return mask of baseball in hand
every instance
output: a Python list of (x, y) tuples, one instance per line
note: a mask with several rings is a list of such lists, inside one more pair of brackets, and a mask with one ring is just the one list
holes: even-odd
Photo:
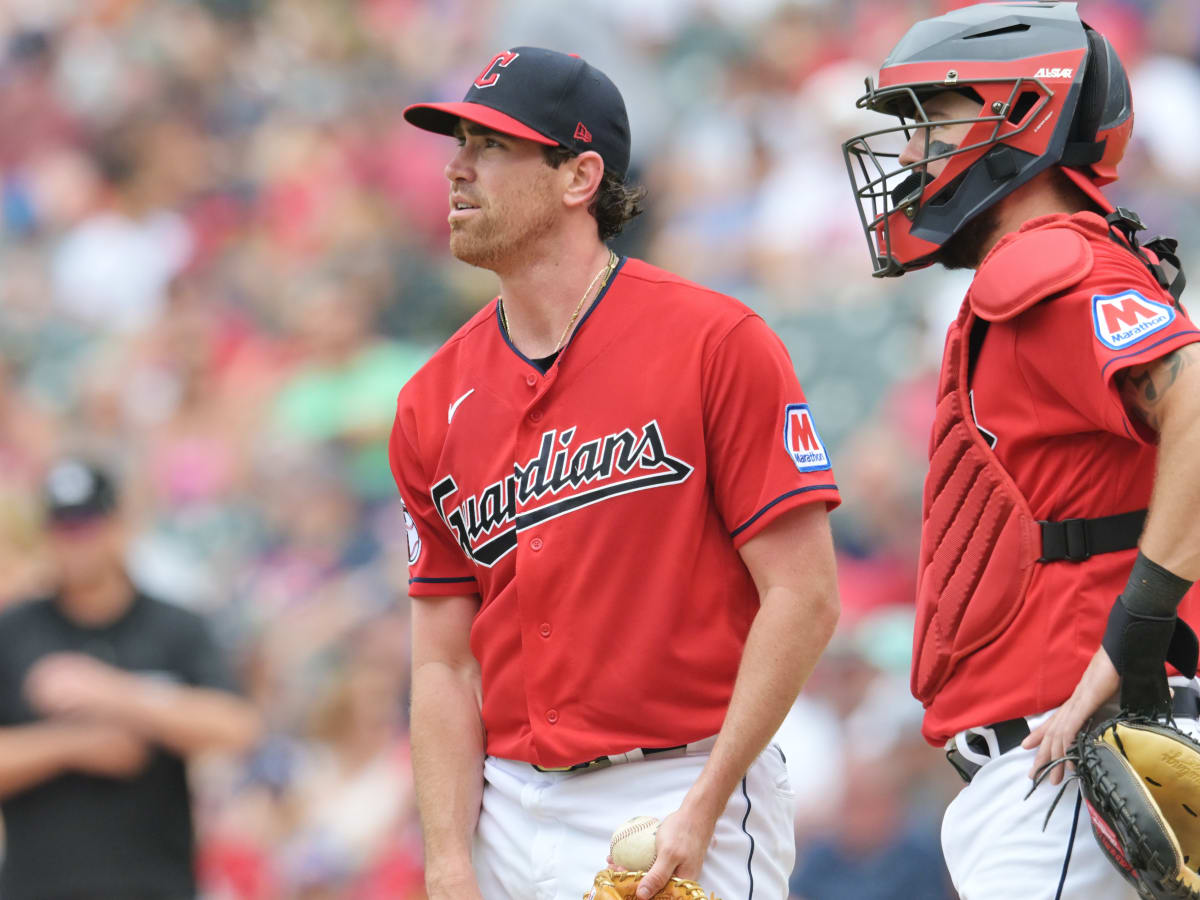
[(610, 845), (610, 859), (613, 865), (632, 871), (644, 871), (650, 869), (656, 857), (656, 834), (660, 819), (649, 816), (636, 816), (623, 823), (613, 834)]

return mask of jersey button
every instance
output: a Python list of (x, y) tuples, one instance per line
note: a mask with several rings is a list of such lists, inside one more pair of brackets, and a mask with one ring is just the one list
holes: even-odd
[(532, 387), (536, 386), (538, 380), (536, 375), (530, 372), (526, 377), (526, 382), (528, 386)]
[(539, 629), (540, 635), (544, 638), (549, 638), (552, 632), (552, 626), (548, 623), (542, 623)]
[(531, 550), (535, 551), (540, 551), (544, 544), (543, 540), (539, 537), (534, 537), (530, 542), (530, 546)]
[(536, 423), (541, 421), (543, 417), (543, 412), (539, 409), (535, 409), (529, 413), (529, 420)]
[(552, 708), (546, 711), (546, 721), (552, 725), (557, 723), (559, 716), (558, 711)]

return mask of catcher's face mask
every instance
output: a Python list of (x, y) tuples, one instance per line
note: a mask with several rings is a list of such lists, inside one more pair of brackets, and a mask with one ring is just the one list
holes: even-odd
[[(1098, 206), (1112, 210), (1097, 187), (1113, 181), (1133, 125), (1132, 101), (1124, 69), (1108, 41), (1080, 20), (1076, 3), (990, 2), (964, 7), (914, 25), (891, 52), (857, 106), (897, 118), (900, 124), (852, 137), (842, 146), (876, 276), (893, 276), (934, 263), (938, 249), (965, 224), (1050, 167), (1058, 165)], [(935, 118), (933, 106), (949, 91), (978, 102), (978, 111), (956, 120)], [(936, 130), (961, 124), (966, 130), (956, 145), (939, 140)]]
[(843, 151), (877, 277), (892, 276), (931, 264), (938, 249), (965, 223), (1046, 166), (1030, 171), (1031, 154), (1022, 153), (1007, 142), (1034, 126), (1054, 95), (1036, 80), (1015, 79), (977, 79), (961, 86), (939, 82), (918, 82), (878, 88), (867, 78), (867, 91), (858, 101), (858, 106), (896, 117), (899, 124), (852, 137), (843, 144)]

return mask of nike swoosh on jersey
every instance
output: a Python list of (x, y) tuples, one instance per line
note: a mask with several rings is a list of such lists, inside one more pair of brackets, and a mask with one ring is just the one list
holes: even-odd
[(448, 424), (450, 423), (458, 407), (469, 395), (473, 393), (475, 389), (473, 387), (451, 404), (448, 411)]

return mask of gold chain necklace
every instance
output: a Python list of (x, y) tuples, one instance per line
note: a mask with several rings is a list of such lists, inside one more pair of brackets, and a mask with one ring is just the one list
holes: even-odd
[[(552, 356), (560, 351), (564, 345), (571, 329), (577, 321), (583, 306), (588, 297), (599, 280), (601, 289), (607, 282), (618, 261), (617, 255), (610, 249), (609, 258), (604, 267), (596, 273), (583, 294), (558, 341), (553, 351), (547, 356)], [(506, 334), (511, 335), (503, 305), (502, 297), (498, 301), (501, 322)]]

